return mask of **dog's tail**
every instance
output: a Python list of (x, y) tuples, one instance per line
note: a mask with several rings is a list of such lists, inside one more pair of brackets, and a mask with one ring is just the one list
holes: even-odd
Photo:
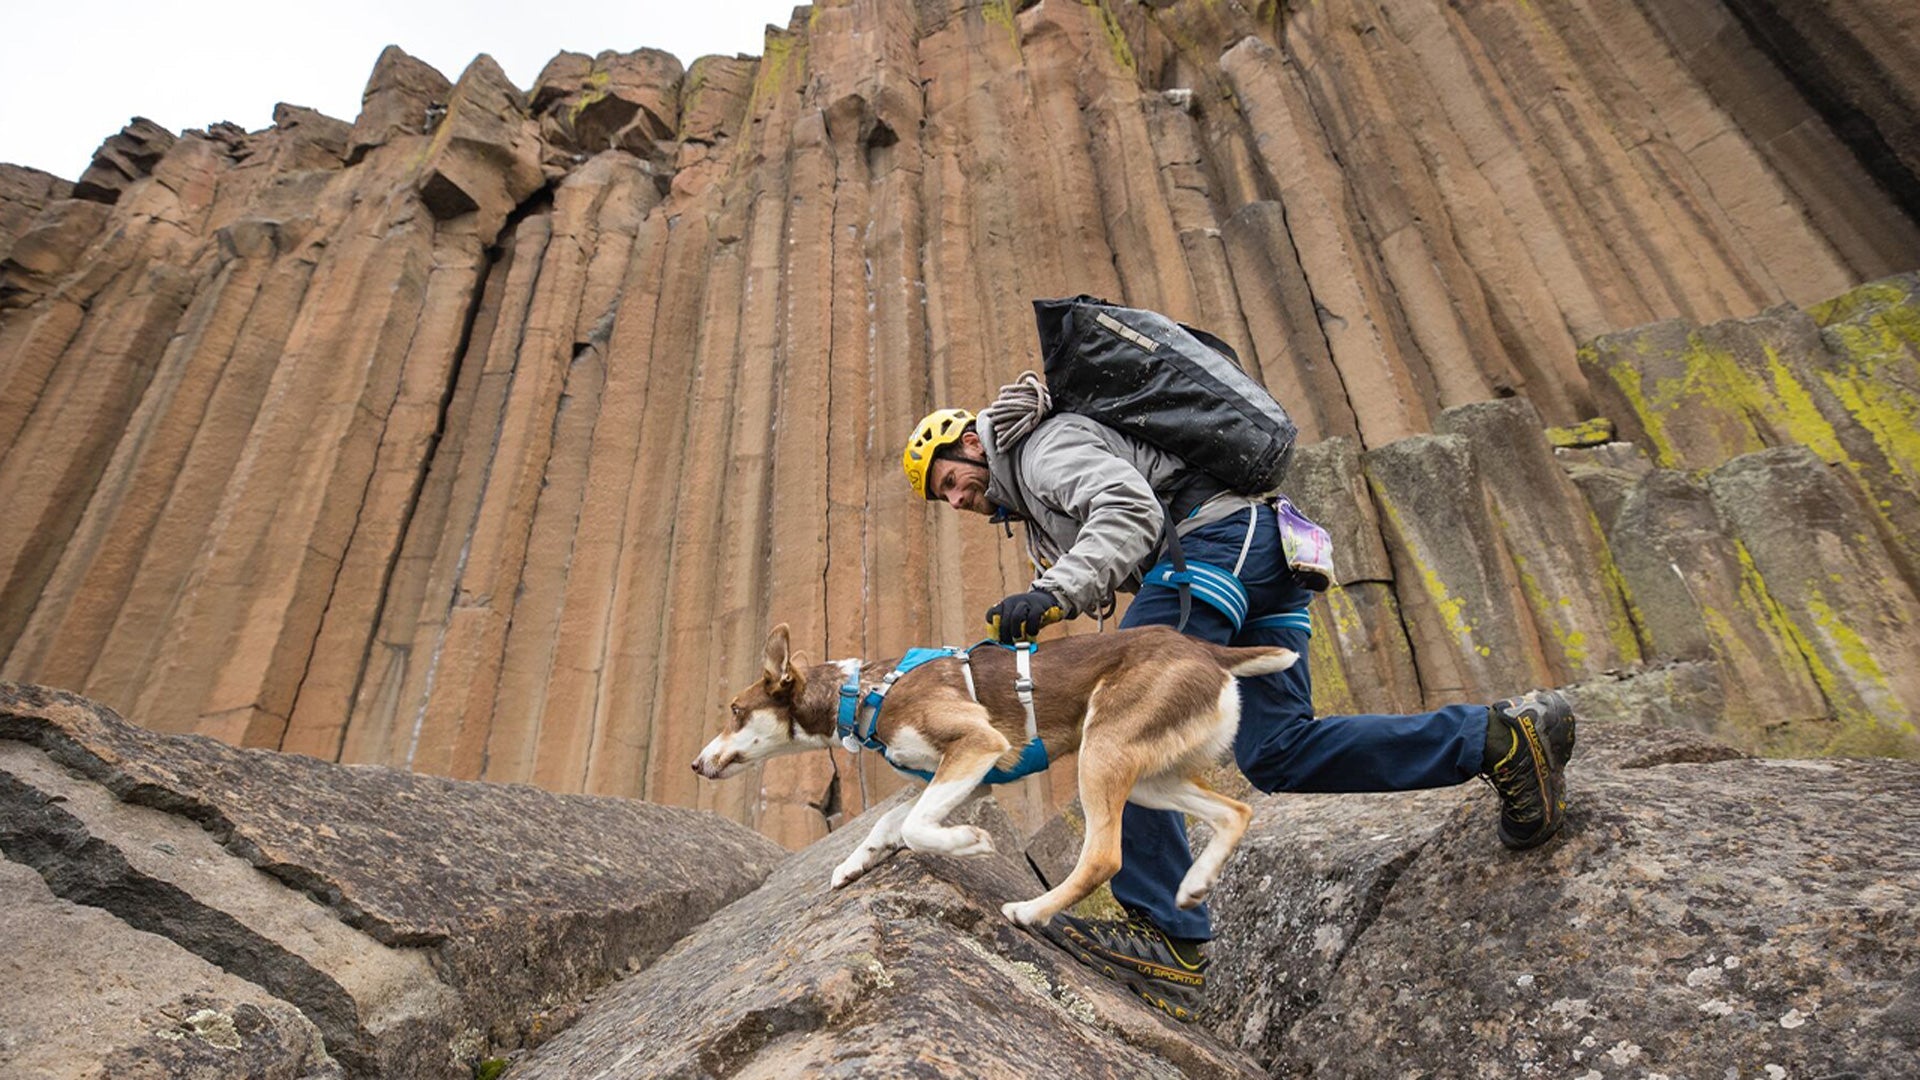
[(1233, 648), (1213, 645), (1209, 643), (1215, 660), (1224, 670), (1237, 677), (1266, 675), (1283, 671), (1291, 667), (1298, 659), (1298, 654), (1292, 650), (1276, 646), (1260, 646)]

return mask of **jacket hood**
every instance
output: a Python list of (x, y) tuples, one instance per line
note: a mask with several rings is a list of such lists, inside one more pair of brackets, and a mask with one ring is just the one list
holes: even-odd
[(1009, 455), (1001, 450), (994, 432), (991, 418), (983, 415), (976, 418), (975, 429), (980, 438), (987, 462), (989, 477), (987, 495), (990, 501), (1022, 517), (1026, 517), (1026, 509), (1016, 486), (1008, 479), (1015, 472), (1015, 466)]

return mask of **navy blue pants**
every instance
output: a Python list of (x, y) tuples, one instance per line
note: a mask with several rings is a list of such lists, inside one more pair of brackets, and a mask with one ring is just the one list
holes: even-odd
[[(1224, 645), (1283, 645), (1301, 658), (1285, 672), (1241, 680), (1241, 719), (1234, 746), (1235, 762), (1255, 787), (1266, 792), (1380, 792), (1451, 786), (1473, 778), (1481, 767), (1487, 728), (1486, 705), (1458, 705), (1419, 715), (1313, 717), (1307, 630), (1254, 623), (1262, 617), (1306, 609), (1310, 596), (1287, 567), (1274, 510), (1266, 505), (1195, 530), (1181, 540), (1185, 557), (1238, 573), (1248, 597), (1247, 629), (1237, 631), (1228, 615), (1195, 597), (1184, 633)], [(1180, 938), (1207, 939), (1213, 936), (1206, 904), (1189, 911), (1176, 908), (1174, 896), (1192, 861), (1182, 814), (1127, 804), (1123, 815), (1122, 868), (1110, 883), (1118, 902), (1145, 912), (1165, 933)], [(1145, 585), (1124, 614), (1121, 627), (1179, 623), (1179, 592), (1170, 586)]]

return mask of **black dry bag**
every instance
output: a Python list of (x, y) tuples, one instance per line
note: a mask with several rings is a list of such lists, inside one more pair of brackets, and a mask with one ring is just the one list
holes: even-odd
[(1056, 410), (1082, 414), (1182, 458), (1236, 492), (1259, 495), (1279, 489), (1298, 430), (1269, 392), (1241, 369), (1235, 352), (1220, 339), (1147, 310), (1121, 307), (1083, 294), (1072, 298), (1034, 301), (1047, 386)]

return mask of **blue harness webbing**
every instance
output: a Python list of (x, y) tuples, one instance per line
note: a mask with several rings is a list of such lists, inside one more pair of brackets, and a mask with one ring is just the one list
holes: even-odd
[(1248, 621), (1243, 629), (1247, 630), (1264, 629), (1268, 628), (1297, 631), (1311, 635), (1312, 626), (1309, 608), (1299, 609), (1261, 617)]
[(1225, 614), (1235, 630), (1241, 629), (1248, 613), (1249, 601), (1245, 588), (1235, 574), (1223, 568), (1196, 560), (1187, 560), (1184, 569), (1178, 568), (1170, 561), (1159, 562), (1142, 577), (1143, 584), (1160, 585), (1176, 588), (1183, 585), (1188, 586), (1194, 596)]
[(1311, 591), (1326, 591), (1332, 580), (1331, 544), (1325, 531), (1299, 513), (1283, 495), (1275, 503), (1256, 505), (1249, 514), (1247, 538), (1241, 549), (1240, 560), (1232, 570), (1202, 561), (1185, 559), (1176, 542), (1170, 544), (1169, 558), (1157, 563), (1142, 575), (1142, 583), (1182, 590), (1180, 624), (1175, 628), (1183, 631), (1188, 620), (1188, 594), (1226, 615), (1235, 633), (1254, 628), (1279, 628), (1311, 634), (1311, 622), (1306, 607), (1248, 620), (1250, 600), (1239, 573), (1254, 540), (1260, 508), (1271, 506), (1278, 518), (1283, 550), (1290, 568)]
[[(1018, 760), (1009, 768), (994, 767), (981, 782), (992, 785), (1008, 783), (1045, 770), (1050, 763), (1045, 746), (1035, 730), (1030, 706), (1032, 685), (1026, 662), (1036, 647), (1029, 642), (1009, 647), (990, 639), (965, 649), (953, 646), (911, 649), (881, 683), (862, 695), (859, 668), (855, 667), (841, 686), (835, 731), (850, 753), (863, 748), (876, 751), (897, 771), (930, 781), (933, 773), (901, 766), (892, 760), (884, 743), (877, 736), (877, 723), (886, 696), (898, 679), (924, 663), (953, 657), (962, 660), (970, 694), (974, 691), (970, 660), (973, 650), (989, 644), (1014, 650), (1020, 662), (1021, 675), (1015, 685), (1024, 705), (1028, 705), (1028, 740)], [(865, 723), (860, 722), (864, 711)]]

